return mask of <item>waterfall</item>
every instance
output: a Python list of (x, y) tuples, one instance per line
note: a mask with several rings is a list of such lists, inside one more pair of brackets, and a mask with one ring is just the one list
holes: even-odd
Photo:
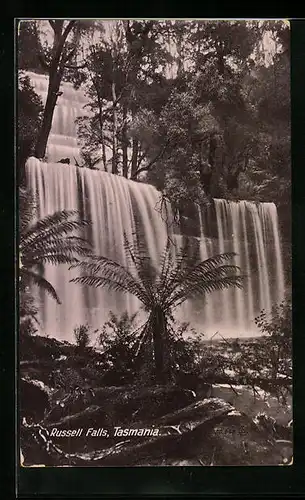
[[(81, 160), (80, 157), (79, 144), (77, 138), (77, 129), (75, 121), (78, 117), (90, 116), (89, 109), (84, 107), (88, 104), (88, 100), (81, 90), (75, 90), (72, 84), (66, 82), (61, 87), (62, 94), (58, 97), (54, 112), (51, 132), (49, 138), (46, 152), (46, 156), (49, 162), (56, 162), (63, 158), (69, 157), (72, 164), (75, 163), (75, 158), (79, 165)], [(36, 92), (41, 98), (44, 106), (47, 98), (48, 80), (47, 75), (41, 75), (30, 72), (27, 73)]]
[[(156, 266), (167, 241), (168, 229), (166, 222), (170, 216), (165, 209), (161, 212), (159, 201), (159, 193), (152, 186), (127, 180), (109, 173), (55, 163), (44, 163), (34, 158), (29, 158), (26, 167), (28, 183), (35, 196), (39, 209), (38, 217), (43, 217), (58, 210), (79, 210), (83, 217), (92, 221), (92, 228), (89, 236), (96, 254), (106, 256), (126, 266), (127, 262), (124, 246), (124, 231), (129, 238), (135, 238), (135, 219), (142, 230), (151, 260)], [(86, 322), (98, 329), (107, 321), (110, 309), (114, 312), (134, 312), (139, 309), (139, 304), (132, 296), (84, 287), (69, 282), (69, 278), (78, 274), (68, 270), (68, 265), (53, 266), (48, 264), (45, 268), (45, 276), (55, 287), (64, 306), (56, 304), (54, 300), (46, 296), (41, 299), (41, 318), (46, 332), (66, 337), (72, 333), (74, 327)]]
[[(252, 335), (257, 334), (254, 322), (255, 316), (262, 310), (270, 311), (272, 306), (284, 300), (284, 272), (280, 244), (277, 211), (274, 203), (257, 203), (246, 201), (233, 202), (221, 199), (214, 199), (212, 208), (208, 208), (199, 211), (201, 242), (202, 251), (201, 255), (202, 259), (221, 253), (231, 251), (235, 253), (234, 263), (239, 266), (244, 277), (243, 289), (230, 289), (213, 293), (207, 300), (205, 311), (206, 322), (202, 319), (206, 324), (206, 332), (212, 334), (218, 331), (225, 335), (239, 336), (248, 332)], [(216, 229), (212, 237), (207, 233), (216, 221)]]
[[(173, 235), (173, 225), (165, 223), (171, 216), (170, 207), (160, 209), (160, 194), (154, 187), (105, 172), (56, 163), (61, 157), (69, 157), (72, 164), (74, 159), (79, 159), (79, 150), (74, 121), (77, 116), (84, 116), (85, 95), (65, 83), (62, 87), (63, 93), (57, 104), (47, 150), (48, 164), (33, 158), (29, 159), (26, 166), (27, 182), (37, 199), (40, 218), (61, 209), (76, 209), (92, 221), (91, 236), (95, 253), (113, 259), (127, 266), (123, 243), (124, 230), (128, 235), (133, 235), (136, 222), (141, 225), (150, 258), (157, 265), (169, 232), (178, 245), (182, 235)], [(211, 207), (198, 209), (201, 259), (226, 251), (236, 252), (235, 262), (240, 268), (245, 277), (243, 290), (231, 289), (213, 293), (203, 298), (188, 303), (176, 313), (184, 321), (189, 321), (193, 327), (209, 336), (218, 331), (225, 336), (248, 336), (257, 334), (254, 322), (255, 315), (263, 309), (269, 309), (284, 298), (284, 275), (276, 206), (272, 203), (237, 202), (215, 199)], [(127, 311), (131, 313), (138, 311), (140, 304), (134, 297), (104, 290), (85, 287), (69, 282), (70, 277), (77, 275), (77, 271), (69, 271), (66, 265), (54, 266), (46, 265), (45, 276), (57, 290), (63, 305), (59, 305), (41, 292), (35, 292), (40, 304), (41, 321), (45, 333), (67, 340), (73, 340), (73, 329), (80, 324), (88, 323), (92, 328), (101, 328), (108, 319), (110, 310), (117, 313)], [(45, 99), (47, 81), (46, 77), (30, 74), (37, 92)]]

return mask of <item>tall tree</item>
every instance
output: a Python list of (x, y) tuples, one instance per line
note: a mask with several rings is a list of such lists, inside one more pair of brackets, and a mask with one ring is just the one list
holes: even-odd
[(81, 44), (81, 38), (84, 32), (92, 26), (92, 22), (72, 20), (71, 21), (59, 20), (49, 20), (47, 21), (20, 21), (19, 30), (18, 57), (19, 55), (19, 69), (30, 69), (42, 72), (48, 75), (48, 88), (46, 102), (44, 108), (42, 120), (36, 143), (35, 154), (39, 159), (45, 156), (46, 147), (52, 124), (53, 116), (59, 93), (61, 82), (68, 73), (82, 67), (77, 64), (78, 54)]
[[(46, 55), (43, 51), (39, 54), (43, 66), (47, 72), (49, 78), (47, 95), (43, 118), (36, 145), (35, 154), (38, 158), (43, 158), (45, 155), (47, 143), (52, 124), (53, 116), (58, 97), (61, 84), (65, 70), (76, 54), (77, 46), (80, 36), (80, 24), (74, 20), (66, 22), (63, 20), (50, 20), (49, 23), (53, 31), (53, 43), (51, 51)], [(72, 44), (68, 42), (68, 38), (71, 33), (73, 34), (73, 40)]]
[[(132, 135), (132, 125), (136, 118), (138, 112), (149, 105), (149, 97), (154, 94), (152, 87), (156, 87), (157, 81), (156, 77), (161, 80), (160, 75), (155, 73), (156, 67), (164, 65), (166, 54), (158, 40), (159, 28), (158, 23), (142, 21), (118, 21), (109, 24), (99, 42), (91, 46), (91, 52), (88, 62), (89, 87), (88, 94), (93, 115), (89, 118), (80, 120), (80, 134), (84, 142), (84, 150), (91, 150), (92, 154), (96, 155), (101, 143), (103, 147), (103, 155), (105, 159), (105, 148), (111, 153), (111, 171), (134, 179), (138, 178), (139, 171), (143, 166), (145, 154), (137, 137)], [(108, 167), (103, 159), (104, 168)]]

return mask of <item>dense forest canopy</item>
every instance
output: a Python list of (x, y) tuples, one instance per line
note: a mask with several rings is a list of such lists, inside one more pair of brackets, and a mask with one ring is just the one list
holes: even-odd
[(35, 134), (25, 152), (44, 158), (60, 87), (62, 81), (71, 81), (76, 88), (82, 87), (87, 96), (91, 116), (78, 119), (78, 131), (82, 146), (83, 166), (100, 168), (131, 179), (154, 184), (175, 207), (186, 206), (189, 200), (204, 203), (209, 196), (274, 202), (285, 207), (290, 196), (290, 80), (289, 26), (281, 21), (165, 21), (150, 20), (86, 21), (38, 20), (40, 21), (20, 21), (18, 33), (18, 57), (19, 71), (29, 70), (49, 75), (49, 86), (46, 104), (42, 113), (29, 81), (19, 87), (20, 122), (27, 112), (28, 120), (37, 124), (26, 132), (23, 125), (19, 126), (19, 142), (28, 141), (27, 133)]

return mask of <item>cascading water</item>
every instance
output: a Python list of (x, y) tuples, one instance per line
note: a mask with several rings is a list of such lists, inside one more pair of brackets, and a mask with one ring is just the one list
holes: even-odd
[[(75, 121), (78, 117), (89, 116), (89, 110), (83, 107), (89, 103), (84, 94), (81, 90), (75, 90), (72, 84), (68, 83), (64, 83), (61, 88), (62, 93), (58, 98), (53, 117), (52, 128), (47, 147), (46, 156), (49, 162), (56, 162), (63, 158), (69, 157), (71, 162), (75, 165), (75, 160), (80, 164), (80, 152), (77, 137), (77, 129)], [(41, 97), (44, 105), (47, 97), (48, 81), (48, 76), (34, 73), (28, 72), (31, 82), (37, 93)]]
[[(157, 260), (165, 246), (167, 238), (166, 214), (161, 215), (158, 208), (159, 194), (152, 186), (129, 181), (124, 178), (104, 172), (95, 171), (70, 165), (66, 166), (54, 163), (43, 163), (32, 157), (27, 162), (27, 180), (38, 201), (39, 217), (64, 209), (78, 209), (83, 217), (92, 221), (92, 228), (90, 236), (96, 254), (106, 256), (115, 260), (126, 266), (127, 262), (124, 247), (124, 231), (128, 237), (134, 237), (135, 218), (143, 229), (146, 244), (152, 261), (157, 265)], [(57, 266), (47, 265), (45, 269), (45, 277), (54, 285), (65, 307), (58, 305), (51, 299), (44, 296), (41, 306), (43, 316), (42, 321), (46, 331), (59, 335), (68, 336), (78, 324), (87, 323), (97, 328), (101, 327), (108, 318), (109, 310), (116, 312), (127, 310), (132, 313), (140, 307), (133, 297), (80, 286), (69, 282), (73, 273), (64, 265)]]
[[(143, 183), (138, 183), (104, 172), (75, 167), (73, 161), (80, 158), (74, 121), (77, 116), (83, 116), (86, 99), (80, 91), (76, 91), (67, 83), (62, 88), (63, 94), (58, 100), (47, 151), (48, 163), (44, 163), (34, 158), (29, 159), (26, 166), (28, 183), (37, 197), (40, 217), (62, 209), (78, 209), (84, 217), (92, 220), (91, 237), (95, 253), (109, 257), (123, 264), (127, 264), (123, 244), (124, 230), (129, 236), (134, 233), (135, 221), (140, 222), (143, 229), (150, 258), (156, 263), (165, 245), (168, 233), (165, 214), (160, 213), (160, 195), (154, 187)], [(273, 203), (234, 202), (217, 199), (210, 208), (199, 210), (200, 240), (201, 259), (226, 251), (237, 252), (236, 263), (246, 276), (244, 290), (232, 289), (213, 293), (205, 298), (188, 303), (177, 315), (190, 322), (193, 327), (209, 336), (218, 331), (225, 336), (248, 336), (256, 334), (254, 317), (262, 309), (270, 309), (272, 305), (279, 302), (284, 297), (284, 276), (276, 207)], [(46, 333), (67, 340), (73, 340), (73, 328), (80, 324), (87, 323), (94, 328), (99, 328), (107, 321), (109, 312), (138, 311), (140, 304), (131, 296), (80, 286), (68, 281), (76, 272), (69, 271), (67, 265), (45, 267), (45, 276), (57, 290), (63, 305), (57, 305), (53, 300), (41, 294), (41, 322)], [(30, 74), (37, 92), (45, 98), (47, 81), (46, 77)], [(70, 157), (71, 166), (55, 162), (64, 157)], [(176, 236), (177, 244), (182, 237)], [(212, 232), (207, 229), (213, 226)]]
[[(284, 274), (280, 243), (277, 212), (275, 203), (257, 203), (246, 201), (233, 202), (221, 199), (213, 199), (213, 208), (206, 208), (200, 212), (201, 254), (202, 259), (224, 252), (231, 251), (236, 253), (235, 264), (239, 266), (244, 277), (243, 289), (233, 289), (215, 292), (207, 299), (204, 311), (206, 319), (206, 332), (212, 334), (218, 331), (225, 335), (239, 336), (243, 334), (257, 334), (254, 319), (258, 312), (264, 309), (269, 312), (271, 307), (284, 299)], [(207, 237), (206, 228), (213, 226), (213, 222), (217, 222), (214, 237)], [(199, 312), (199, 323), (202, 323), (202, 313)]]

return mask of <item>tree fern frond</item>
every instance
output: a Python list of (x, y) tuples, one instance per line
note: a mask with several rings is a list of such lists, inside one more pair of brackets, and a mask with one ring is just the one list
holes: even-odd
[(174, 264), (171, 249), (172, 244), (169, 238), (168, 239), (165, 248), (161, 255), (160, 260), (160, 274), (156, 282), (156, 284), (161, 293), (165, 294), (166, 292), (167, 283), (171, 274), (171, 270)]
[(53, 252), (53, 253), (37, 255), (29, 258), (25, 261), (25, 264), (28, 268), (34, 266), (41, 264), (41, 263), (46, 264), (56, 265), (61, 264), (69, 264), (79, 262), (79, 259), (71, 254), (68, 253), (64, 254)]
[(85, 257), (91, 254), (91, 248), (84, 242), (72, 239), (64, 238), (63, 239), (55, 240), (46, 245), (40, 245), (29, 249), (27, 253), (23, 256), (22, 261), (23, 265), (30, 266), (39, 263), (45, 263), (49, 262), (53, 264), (67, 263), (71, 264), (79, 260), (76, 256)]
[(190, 246), (188, 238), (184, 243), (182, 247), (178, 251), (174, 262), (172, 262), (172, 266), (168, 270), (166, 278), (163, 282), (164, 290), (163, 297), (168, 296), (173, 285), (181, 274), (185, 268), (188, 268), (187, 263), (189, 256), (190, 250)]
[(128, 239), (126, 233), (124, 233), (124, 247), (127, 259), (130, 259), (135, 271), (138, 278), (141, 282), (143, 287), (152, 301), (154, 294), (154, 284), (157, 274), (157, 272), (152, 263), (150, 258), (147, 254), (147, 249), (143, 244), (139, 243), (137, 249)]
[(118, 280), (107, 278), (102, 276), (88, 275), (82, 275), (84, 276), (79, 276), (72, 279), (69, 281), (72, 282), (79, 283), (83, 285), (96, 287), (97, 288), (101, 287), (105, 287), (112, 291), (119, 291), (125, 293), (131, 293), (135, 296), (140, 300), (143, 298), (140, 292), (136, 290), (132, 283), (125, 280), (120, 281)]
[(32, 282), (34, 284), (45, 291), (59, 304), (61, 303), (57, 294), (55, 290), (51, 284), (44, 278), (40, 275), (30, 270), (25, 268), (21, 268), (20, 273), (20, 278), (28, 283)]
[[(87, 276), (91, 275), (99, 279), (109, 280), (107, 282), (113, 281), (116, 283), (125, 284), (129, 292), (133, 294), (146, 305), (150, 302), (151, 298), (148, 294), (147, 291), (139, 280), (130, 273), (125, 267), (110, 259), (103, 257), (94, 256), (86, 261), (82, 261), (71, 265), (69, 269), (79, 268), (81, 272), (86, 274)], [(100, 285), (93, 285), (96, 286), (105, 286), (101, 283)], [(81, 282), (78, 279), (77, 282)]]
[[(195, 276), (197, 271), (203, 273), (206, 271), (211, 271), (222, 264), (222, 263), (235, 257), (237, 255), (233, 252), (227, 252), (225, 253), (219, 254), (209, 258), (201, 262), (194, 266), (185, 266), (185, 268), (180, 264), (178, 264), (178, 268), (174, 272), (172, 278), (168, 284), (169, 293), (171, 294), (175, 288), (181, 284), (188, 279), (188, 276)], [(183, 256), (181, 257), (183, 265)], [(184, 260), (188, 258), (185, 255)]]
[(244, 276), (238, 275), (239, 276), (234, 275), (230, 276), (225, 276), (218, 279), (214, 279), (203, 281), (196, 282), (183, 285), (171, 299), (167, 304), (167, 307), (176, 307), (181, 304), (186, 300), (191, 298), (195, 298), (211, 292), (221, 290), (232, 287), (242, 288)]
[(214, 279), (218, 279), (218, 278), (236, 274), (240, 271), (240, 267), (233, 265), (225, 265), (216, 267), (209, 270), (205, 270), (204, 267), (199, 264), (184, 277), (183, 283), (192, 283), (197, 281), (201, 281)]
[(29, 226), (35, 215), (37, 211), (37, 207), (34, 200), (33, 194), (29, 190), (19, 187), (19, 202), (20, 224), (20, 231), (22, 232)]
[(29, 201), (24, 193), (21, 193), (20, 200), (21, 207), (20, 236), (20, 241), (19, 245), (21, 264), (20, 277), (21, 279), (20, 286), (24, 288), (24, 282), (30, 282), (34, 283), (43, 289), (59, 303), (59, 299), (55, 290), (51, 284), (37, 272), (32, 269), (43, 264), (69, 264), (77, 262), (79, 257), (86, 257), (92, 252), (90, 244), (86, 239), (79, 236), (70, 235), (75, 231), (82, 230), (90, 225), (90, 221), (80, 219), (78, 210), (66, 210), (58, 211), (32, 223), (34, 213), (31, 207), (32, 199), (29, 194)]
[(40, 242), (46, 242), (53, 239), (57, 239), (61, 236), (69, 234), (73, 231), (82, 229), (90, 225), (90, 221), (81, 219), (73, 220), (70, 218), (77, 216), (78, 212), (74, 210), (62, 210), (37, 221), (20, 234), (20, 245), (21, 249), (28, 246), (36, 245)]

